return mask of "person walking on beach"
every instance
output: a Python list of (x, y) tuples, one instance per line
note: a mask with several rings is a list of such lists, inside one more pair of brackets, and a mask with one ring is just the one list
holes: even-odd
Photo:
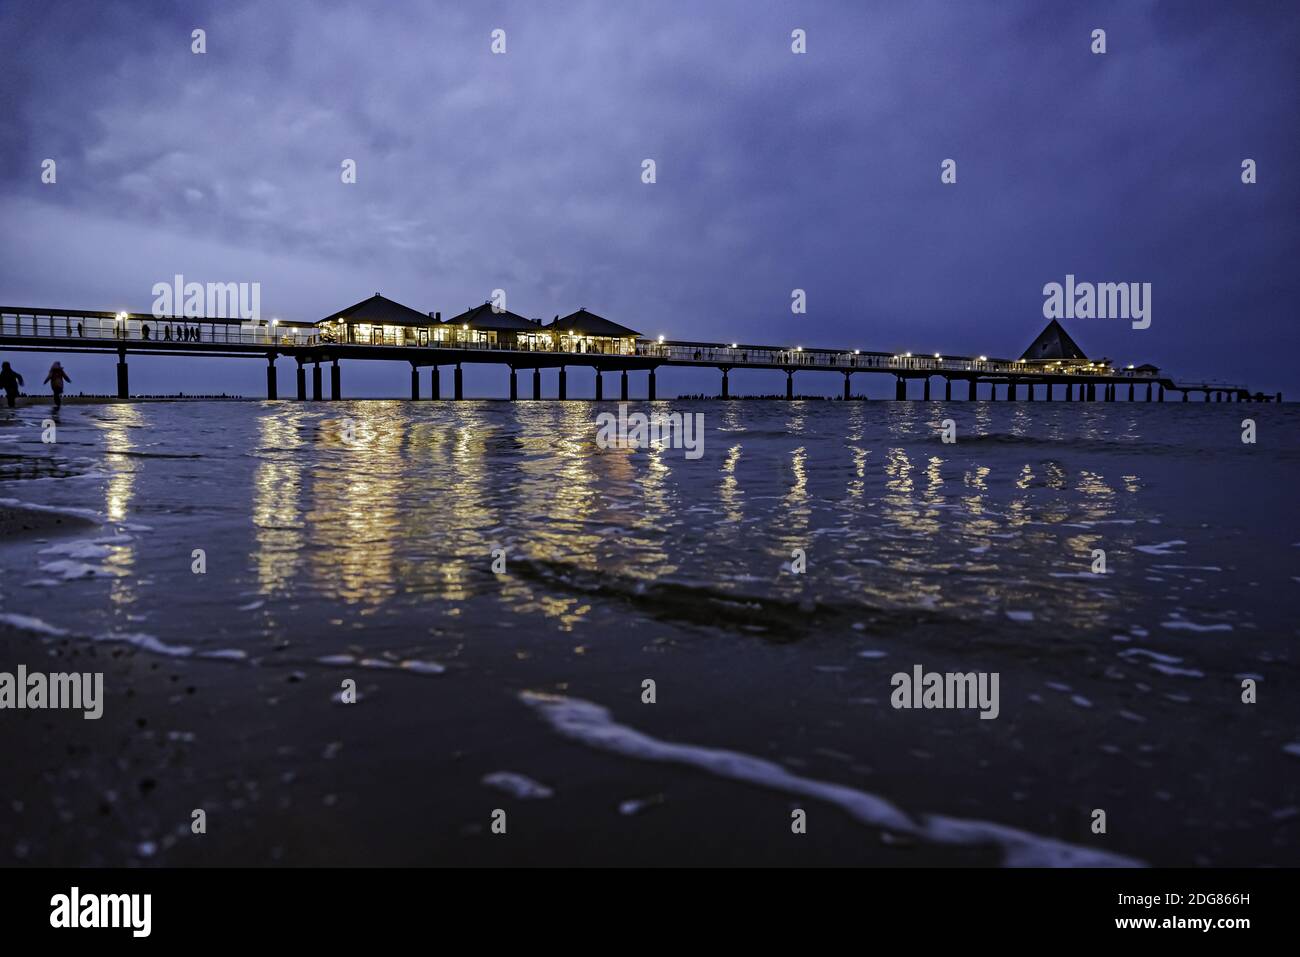
[(61, 403), (64, 384), (72, 382), (70, 378), (62, 367), (60, 361), (54, 361), (44, 382), (50, 384), (53, 393), (55, 409), (61, 408)]
[(0, 388), (5, 394), (8, 408), (14, 408), (19, 388), (24, 382), (23, 377), (15, 372), (6, 360), (0, 366)]

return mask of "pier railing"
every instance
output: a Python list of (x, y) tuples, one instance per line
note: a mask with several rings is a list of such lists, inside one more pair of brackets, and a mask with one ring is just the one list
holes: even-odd
[(1029, 375), (1094, 376), (1157, 379), (1158, 372), (1134, 369), (1116, 369), (1107, 362), (1048, 365), (1012, 360), (954, 356), (920, 356), (874, 352), (736, 345), (730, 346), (691, 342), (638, 340), (637, 355), (660, 358), (676, 363), (734, 367), (749, 366), (775, 366), (798, 369), (803, 368), (851, 372), (861, 370), (891, 372), (901, 375), (922, 373), (964, 375)]
[(303, 327), (281, 327), (276, 323), (254, 325), (237, 319), (181, 318), (171, 317), (156, 318), (134, 314), (100, 314), (69, 312), (32, 313), (0, 310), (0, 335), (8, 335), (63, 339), (118, 340), (130, 342), (168, 343), (194, 343), (302, 346), (315, 344), (320, 339), (316, 330)]
[[(433, 337), (439, 327), (415, 328), (396, 334), (374, 333), (363, 341), (340, 343), (313, 326), (263, 321), (255, 324), (236, 319), (214, 318), (154, 317), (140, 314), (2, 308), (0, 312), (0, 334), (63, 339), (116, 340), (154, 345), (171, 343), (281, 347), (310, 347), (335, 344), (397, 350), (411, 348), (556, 355), (649, 358), (675, 364), (723, 367), (758, 367), (851, 372), (858, 371), (886, 372), (906, 377), (928, 375), (1024, 377), (1097, 377), (1152, 381), (1168, 377), (1149, 369), (1117, 369), (1107, 361), (1046, 364), (985, 357), (931, 356), (817, 348), (731, 345), (673, 340), (607, 340), (578, 344), (525, 341), (444, 341)], [(1212, 388), (1243, 388), (1238, 386), (1206, 383)]]

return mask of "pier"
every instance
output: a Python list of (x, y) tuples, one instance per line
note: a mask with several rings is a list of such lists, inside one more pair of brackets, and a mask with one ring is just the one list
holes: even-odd
[[(281, 398), (277, 363), (283, 360), (294, 373), (292, 392), (300, 402), (343, 398), (343, 361), (404, 361), (410, 364), (410, 399), (422, 399), (422, 370), (427, 370), (428, 399), (463, 399), (463, 364), (497, 364), (507, 368), (509, 399), (521, 399), (519, 375), (531, 373), (531, 387), (523, 396), (542, 400), (541, 369), (559, 369), (557, 399), (565, 399), (570, 370), (594, 376), (596, 398), (632, 399), (632, 375), (645, 380), (636, 398), (656, 399), (656, 370), (661, 367), (707, 367), (719, 370), (722, 399), (731, 397), (732, 374), (749, 369), (785, 371), (785, 398), (795, 398), (795, 374), (823, 373), (842, 376), (843, 398), (850, 399), (855, 374), (893, 376), (896, 400), (1281, 402), (1281, 393), (1265, 394), (1241, 384), (1177, 378), (1151, 365), (1118, 368), (1106, 360), (1088, 360), (1055, 320), (1049, 324), (1020, 359), (694, 341), (649, 338), (583, 310), (547, 325), (484, 305), (444, 321), (438, 313), (422, 313), (377, 295), (315, 323), (167, 316), (122, 312), (0, 306), (0, 351), (106, 354), (116, 359), (117, 397), (130, 399), (129, 358), (133, 355), (207, 356), (266, 361), (266, 398)], [(605, 391), (605, 375), (617, 374), (616, 394)], [(444, 390), (443, 368), (450, 369), (450, 395)]]

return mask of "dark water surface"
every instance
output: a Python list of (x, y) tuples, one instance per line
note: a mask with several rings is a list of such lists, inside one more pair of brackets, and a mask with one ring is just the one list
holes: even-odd
[[(1294, 406), (1115, 403), (660, 402), (655, 407), (704, 414), (704, 456), (692, 461), (679, 449), (599, 450), (593, 418), (616, 403), (343, 402), (333, 403), (173, 403), (65, 407), (54, 445), (41, 442), (47, 406), (0, 412), (0, 496), (15, 503), (90, 510), (102, 524), (78, 534), (10, 541), (0, 548), (0, 611), (37, 644), (58, 630), (224, 682), (359, 679), (365, 700), (309, 718), (280, 703), (274, 727), (309, 739), (230, 762), (190, 748), (175, 758), (190, 779), (222, 778), (209, 803), (230, 805), (228, 780), (244, 775), (265, 791), (291, 774), (311, 777), (334, 803), (298, 794), (244, 807), (245, 827), (271, 829), (273, 816), (308, 802), (329, 847), (307, 855), (291, 837), (271, 860), (380, 863), (463, 859), (458, 842), (483, 841), (489, 809), (520, 808), (511, 837), (525, 860), (599, 861), (605, 841), (631, 862), (782, 861), (833, 827), (838, 841), (817, 859), (889, 864), (954, 860), (975, 863), (1295, 864), (1300, 806), (1300, 695), (1296, 695), (1300, 526), (1295, 505), (1300, 414)], [(890, 708), (891, 674), (925, 670), (999, 672), (1000, 715)], [(320, 772), (315, 731), (355, 708), (368, 714), (359, 784)], [(415, 813), (448, 819), (421, 839), (390, 832), (384, 821)], [(26, 851), (44, 846), (39, 808), (7, 819)], [(527, 802), (511, 795), (497, 772), (523, 775), (554, 792)], [(212, 706), (232, 735), (253, 738), (262, 718)], [(426, 804), (418, 813), (395, 797), (414, 777)], [(809, 834), (790, 837), (791, 809), (808, 809)], [(174, 840), (149, 857), (195, 863)], [(1241, 683), (1257, 680), (1259, 703), (1242, 704)], [(1244, 417), (1257, 421), (1257, 444), (1240, 441)], [(1107, 834), (1091, 833), (1092, 810), (1107, 811)], [(145, 840), (157, 821), (147, 816), (126, 844)], [(956, 421), (956, 444), (939, 441), (943, 419)], [(643, 680), (656, 681), (656, 704), (641, 703)], [(1106, 575), (1091, 573), (1095, 549), (1105, 550)], [(505, 549), (506, 573), (493, 574), (493, 549)], [(791, 573), (794, 550), (806, 553), (806, 574)], [(205, 551), (206, 575), (193, 574), (194, 549)], [(85, 862), (117, 862), (103, 846)], [(349, 823), (319, 818), (346, 807)], [(267, 860), (244, 848), (229, 860)]]

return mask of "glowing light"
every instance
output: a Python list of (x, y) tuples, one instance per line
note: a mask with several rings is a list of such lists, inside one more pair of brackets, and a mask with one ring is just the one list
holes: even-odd
[(982, 355), (980, 356), (979, 357), (979, 361), (983, 362), (987, 362), (988, 361), (987, 356)]
[(658, 341), (661, 345), (665, 340), (665, 336), (663, 335), (659, 335), (658, 337)]
[(904, 354), (905, 359), (906, 358), (911, 358), (913, 354), (909, 351)]
[(939, 353), (935, 353), (934, 356), (935, 359), (940, 359), (941, 357)]
[(737, 343), (732, 343), (730, 348), (734, 349), (738, 348), (738, 347)]

